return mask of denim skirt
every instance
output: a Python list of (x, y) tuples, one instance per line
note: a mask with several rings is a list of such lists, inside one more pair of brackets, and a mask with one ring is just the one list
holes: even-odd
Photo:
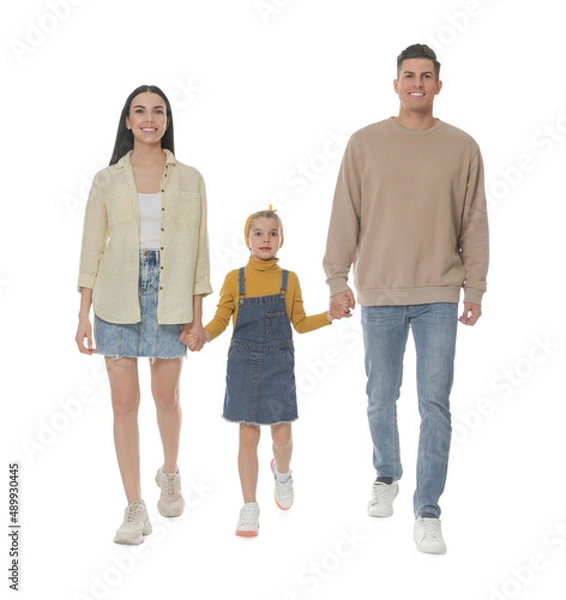
[(159, 283), (159, 250), (140, 250), (139, 283), (138, 291), (141, 316), (141, 322), (133, 324), (117, 324), (104, 321), (95, 315), (94, 322), (94, 333), (96, 353), (115, 358), (126, 357), (174, 358), (181, 358), (186, 356), (187, 346), (178, 339), (180, 334), (180, 325), (165, 325), (157, 323), (157, 306)]

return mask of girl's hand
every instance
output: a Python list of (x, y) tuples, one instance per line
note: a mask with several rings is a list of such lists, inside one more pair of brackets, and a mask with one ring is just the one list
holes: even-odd
[(210, 333), (203, 328), (201, 324), (195, 324), (191, 323), (186, 325), (181, 328), (181, 333), (179, 338), (181, 342), (186, 344), (190, 351), (200, 351), (206, 342), (210, 341)]
[(355, 307), (355, 301), (351, 289), (335, 295), (330, 298), (328, 317), (330, 322), (336, 319), (347, 318), (352, 316), (351, 309)]
[[(79, 351), (85, 354), (92, 355), (95, 351), (92, 340), (92, 326), (88, 317), (79, 318), (79, 322), (75, 338)], [(85, 338), (86, 340), (86, 346), (85, 343)]]

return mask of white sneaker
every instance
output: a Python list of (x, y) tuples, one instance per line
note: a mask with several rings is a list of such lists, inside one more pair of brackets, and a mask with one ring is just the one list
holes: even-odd
[(181, 494), (181, 486), (179, 473), (164, 473), (160, 467), (157, 472), (155, 480), (161, 491), (161, 495), (157, 506), (161, 515), (167, 517), (176, 517), (181, 515), (184, 509), (184, 500)]
[(398, 483), (395, 481), (391, 484), (375, 481), (372, 488), (372, 499), (368, 504), (367, 512), (369, 516), (376, 517), (390, 517), (393, 513), (393, 501), (398, 493)]
[(236, 530), (236, 535), (246, 537), (253, 537), (258, 535), (259, 525), (259, 518), (260, 510), (257, 502), (245, 503), (240, 512), (239, 519)]
[(144, 502), (142, 500), (129, 504), (125, 511), (123, 523), (117, 531), (114, 540), (115, 543), (124, 544), (141, 544), (144, 540), (144, 536), (151, 533), (152, 529)]
[(441, 554), (446, 553), (446, 545), (442, 535), (440, 518), (427, 518), (420, 517), (416, 519), (414, 527), (414, 540), (419, 551), (424, 553)]
[(275, 502), (281, 510), (287, 510), (292, 506), (294, 499), (294, 487), (292, 477), (292, 473), (290, 470), (288, 479), (286, 482), (282, 482), (277, 478), (276, 471), (276, 463), (275, 459), (272, 459), (271, 464), (271, 469), (273, 473), (275, 482), (274, 493)]

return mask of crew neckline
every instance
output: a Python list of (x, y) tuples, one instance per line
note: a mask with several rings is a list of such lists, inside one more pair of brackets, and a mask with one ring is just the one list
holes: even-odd
[(414, 130), (403, 127), (398, 124), (394, 121), (395, 116), (391, 116), (388, 120), (392, 127), (400, 132), (410, 135), (426, 135), (431, 133), (437, 130), (441, 127), (442, 123), (441, 119), (437, 119), (437, 122), (431, 127), (427, 129), (421, 130)]

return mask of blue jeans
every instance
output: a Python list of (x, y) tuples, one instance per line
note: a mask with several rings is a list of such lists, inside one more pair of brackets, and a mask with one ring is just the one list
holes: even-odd
[(433, 303), (419, 305), (397, 306), (362, 306), (362, 323), (365, 351), (368, 404), (367, 414), (374, 447), (373, 460), (378, 477), (386, 477), (398, 480), (402, 477), (397, 419), (397, 405), (402, 381), (403, 359), (409, 328), (412, 330), (416, 349), (418, 403), (421, 420), (417, 464), (417, 479), (414, 497), (414, 512), (417, 517), (424, 513), (440, 516), (439, 499), (444, 490), (446, 478), (451, 437), (451, 420), (449, 398), (452, 385), (458, 314), (458, 303)]

